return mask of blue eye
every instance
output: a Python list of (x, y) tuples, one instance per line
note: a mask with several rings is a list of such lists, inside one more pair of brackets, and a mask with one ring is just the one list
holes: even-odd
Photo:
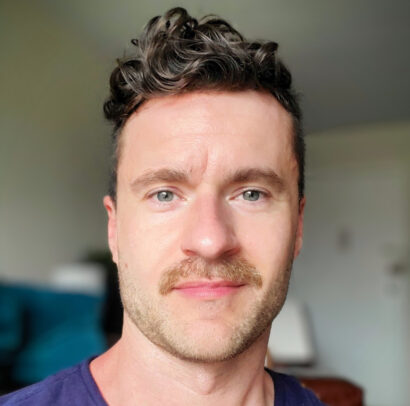
[(156, 193), (156, 194), (158, 201), (164, 202), (168, 202), (172, 201), (174, 197), (174, 193), (171, 191), (167, 190), (163, 190)]
[(254, 190), (247, 190), (242, 193), (244, 200), (252, 201), (256, 201), (260, 199), (262, 193), (260, 191)]

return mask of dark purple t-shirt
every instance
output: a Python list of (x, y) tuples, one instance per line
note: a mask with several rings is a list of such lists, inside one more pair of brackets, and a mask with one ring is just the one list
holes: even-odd
[[(50, 406), (108, 406), (101, 394), (90, 372), (89, 365), (91, 358), (77, 365), (51, 376), (40, 382), (4, 396), (0, 397), (0, 405), (7, 406), (17, 405), (22, 406), (34, 405), (35, 406)], [(275, 390), (274, 406), (325, 406), (315, 396), (311, 391), (303, 388), (295, 378), (268, 370), (274, 382)]]

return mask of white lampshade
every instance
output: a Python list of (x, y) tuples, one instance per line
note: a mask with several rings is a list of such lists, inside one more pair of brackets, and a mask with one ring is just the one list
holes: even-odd
[(95, 263), (83, 263), (75, 263), (60, 265), (54, 268), (51, 275), (50, 284), (53, 288), (70, 292), (92, 294), (100, 295), (104, 293), (105, 289), (105, 275), (103, 267), (99, 264)]
[(315, 352), (309, 322), (305, 308), (301, 304), (294, 300), (288, 298), (283, 308), (273, 323), (269, 340), (268, 349), (273, 359), (275, 364), (294, 365), (303, 365), (313, 363), (315, 356)]

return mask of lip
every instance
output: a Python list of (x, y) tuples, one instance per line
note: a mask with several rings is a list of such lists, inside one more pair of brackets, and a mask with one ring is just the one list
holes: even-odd
[(181, 294), (185, 296), (196, 298), (205, 299), (211, 299), (225, 296), (231, 294), (236, 293), (245, 284), (237, 282), (222, 280), (218, 281), (204, 280), (198, 281), (190, 281), (182, 283), (174, 287), (174, 290)]

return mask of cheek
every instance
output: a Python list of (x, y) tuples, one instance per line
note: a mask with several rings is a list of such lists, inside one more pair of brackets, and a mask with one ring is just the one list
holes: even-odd
[(131, 210), (123, 210), (118, 213), (117, 237), (118, 241), (118, 249), (120, 260), (120, 265), (127, 274), (132, 275), (136, 278), (141, 279), (141, 283), (154, 284), (159, 278), (164, 269), (170, 265), (169, 261), (173, 258), (172, 254), (175, 253), (175, 241), (178, 237), (175, 231), (179, 229), (171, 219), (165, 219), (164, 216), (151, 216), (147, 213), (136, 209)]
[(293, 248), (295, 237), (295, 229), (289, 209), (272, 213), (256, 218), (249, 219), (245, 218), (240, 219), (237, 223), (238, 233), (242, 248), (245, 254), (260, 271), (269, 270), (272, 268), (280, 270), (282, 266), (287, 265)]

